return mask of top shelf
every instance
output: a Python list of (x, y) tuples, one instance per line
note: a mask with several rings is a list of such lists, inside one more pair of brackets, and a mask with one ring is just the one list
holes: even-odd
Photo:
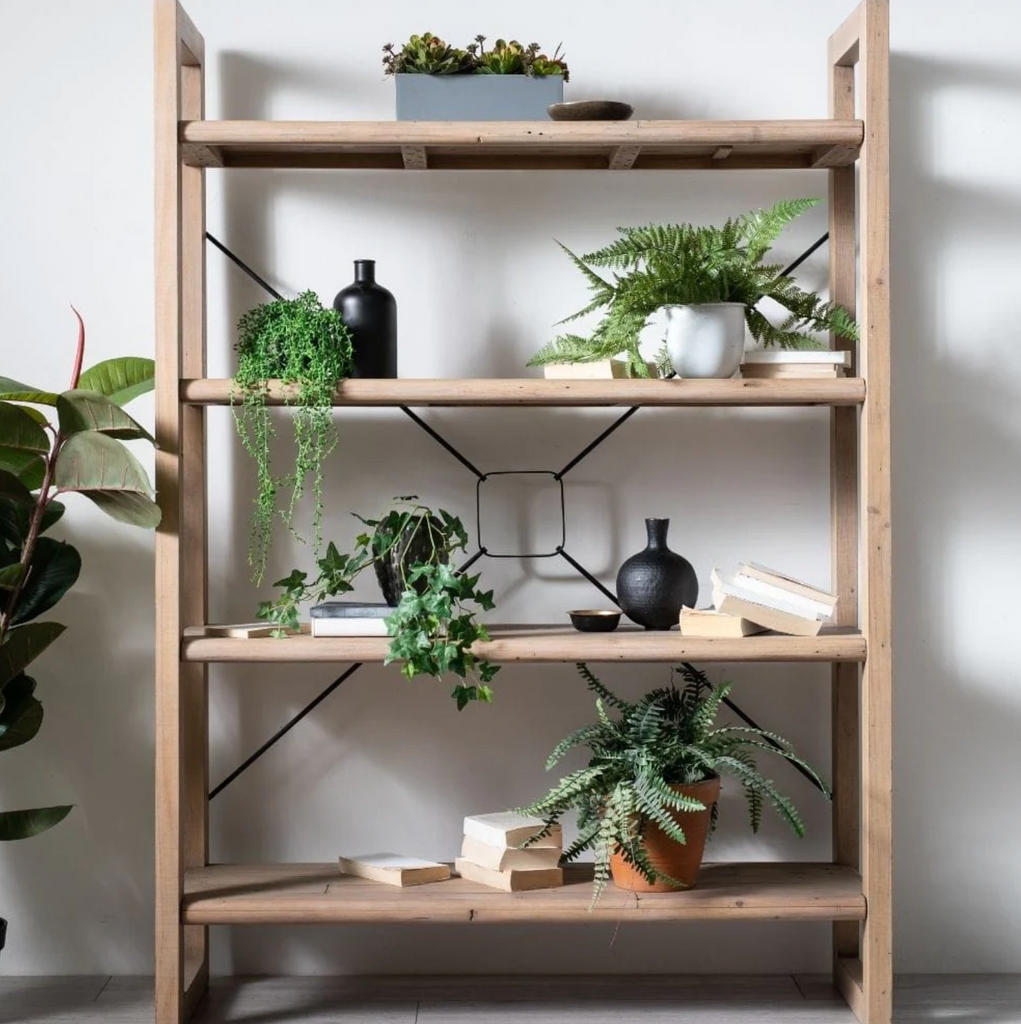
[(645, 120), (621, 122), (569, 122), (535, 121), (478, 122), (352, 121), (348, 122), (188, 121), (180, 124), (181, 159), (191, 166), (226, 167), (332, 169), (541, 170), (614, 169), (625, 170), (830, 168), (854, 164), (864, 139), (864, 126), (861, 120), (815, 120), (719, 121)]

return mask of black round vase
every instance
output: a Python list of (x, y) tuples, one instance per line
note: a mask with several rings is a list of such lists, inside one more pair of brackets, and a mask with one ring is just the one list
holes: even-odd
[(667, 542), (669, 519), (645, 519), (648, 541), (646, 549), (626, 560), (619, 570), (616, 584), (619, 604), (623, 612), (636, 623), (650, 630), (668, 630), (678, 624), (681, 606), (694, 607), (698, 597), (698, 581), (693, 568), (687, 560), (669, 549)]
[(7, 920), (0, 918), (0, 951), (2, 951), (5, 945), (7, 926)]
[(386, 555), (376, 560), (374, 566), (377, 580), (386, 603), (392, 607), (397, 607), (406, 588), (404, 581), (415, 563), (447, 562), (439, 521), (434, 519), (424, 522), (420, 515), (410, 520), (395, 543), (390, 544), (391, 537), (387, 536), (388, 548)]
[(397, 309), (393, 294), (375, 282), (375, 260), (355, 260), (355, 281), (336, 295), (333, 305), (352, 335), (353, 355), (353, 378), (397, 378)]

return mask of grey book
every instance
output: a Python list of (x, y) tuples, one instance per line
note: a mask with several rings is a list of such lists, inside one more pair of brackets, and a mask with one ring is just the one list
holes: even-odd
[(338, 601), (330, 601), (311, 607), (310, 614), (312, 618), (353, 618), (382, 619), (394, 613), (396, 609), (384, 603), (372, 604)]

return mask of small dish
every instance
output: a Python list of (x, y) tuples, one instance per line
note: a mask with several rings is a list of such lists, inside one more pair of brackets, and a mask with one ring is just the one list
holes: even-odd
[(584, 632), (607, 632), (615, 630), (620, 622), (621, 612), (616, 610), (593, 610), (573, 610), (568, 613), (575, 629)]
[(623, 102), (607, 100), (588, 100), (556, 103), (547, 106), (548, 117), (556, 121), (623, 121), (629, 119), (633, 112), (633, 106)]

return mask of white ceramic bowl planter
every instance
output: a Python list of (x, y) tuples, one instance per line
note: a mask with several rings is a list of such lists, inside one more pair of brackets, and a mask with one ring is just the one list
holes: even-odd
[(738, 370), (744, 354), (745, 326), (745, 305), (740, 303), (707, 303), (694, 305), (673, 305), (663, 307), (667, 317), (666, 343), (674, 372), (681, 378), (731, 378)]

